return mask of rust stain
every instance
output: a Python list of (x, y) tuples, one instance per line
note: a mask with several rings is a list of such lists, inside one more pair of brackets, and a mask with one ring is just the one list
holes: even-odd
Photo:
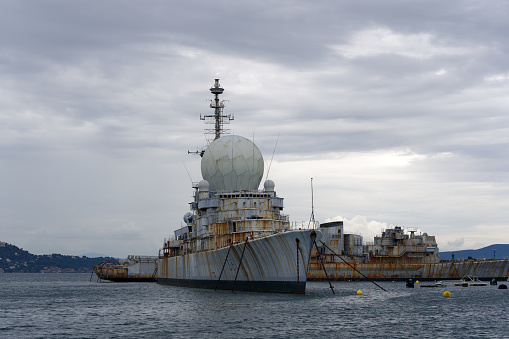
[[(387, 263), (383, 264), (373, 263), (362, 264), (356, 263), (351, 263), (355, 268), (371, 279), (387, 280), (394, 279), (406, 279), (410, 278), (417, 279), (460, 279), (467, 275), (475, 275), (482, 279), (495, 278), (507, 278), (509, 274), (509, 259), (500, 259), (498, 260), (481, 260), (473, 261), (445, 262), (433, 264), (403, 264)], [(362, 279), (364, 278), (346, 264), (328, 262), (325, 266), (331, 279), (342, 280), (349, 280)], [(316, 262), (309, 263), (308, 279), (315, 280), (325, 280), (326, 278), (321, 266)]]

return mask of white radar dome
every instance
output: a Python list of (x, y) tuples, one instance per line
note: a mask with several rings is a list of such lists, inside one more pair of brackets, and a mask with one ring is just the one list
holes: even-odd
[(264, 190), (267, 192), (274, 192), (275, 184), (272, 180), (266, 180), (264, 183)]
[(226, 191), (257, 190), (263, 176), (264, 168), (264, 164), (262, 154), (254, 143), (244, 137), (233, 135), (227, 135), (213, 141), (206, 150), (201, 161), (201, 170), (203, 179), (208, 181), (210, 186), (210, 191), (228, 190)]
[(201, 180), (198, 185), (198, 188), (199, 192), (208, 192), (209, 190), (210, 185), (208, 181), (206, 180)]

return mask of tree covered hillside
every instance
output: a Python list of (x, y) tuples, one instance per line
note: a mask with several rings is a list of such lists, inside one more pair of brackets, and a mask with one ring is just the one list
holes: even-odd
[(480, 249), (474, 250), (460, 250), (456, 251), (440, 252), (440, 258), (443, 260), (451, 260), (453, 255), (455, 259), (465, 259), (469, 258), (480, 259), (509, 259), (509, 244), (494, 244)]
[(17, 272), (22, 273), (43, 273), (80, 272), (92, 272), (93, 266), (107, 259), (102, 257), (98, 258), (92, 258), (57, 254), (41, 255), (34, 255), (16, 246), (4, 242), (0, 242), (0, 273), (13, 273)]

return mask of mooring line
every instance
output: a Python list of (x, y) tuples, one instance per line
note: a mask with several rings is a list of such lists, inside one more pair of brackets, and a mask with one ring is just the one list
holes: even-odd
[(371, 282), (384, 291), (388, 292), (382, 287), (359, 271), (349, 263), (336, 253), (322, 241), (320, 241), (323, 245), (325, 247), (329, 250), (335, 255), (348, 265), (354, 270), (362, 276), (367, 280)]
[(233, 245), (232, 243), (228, 249), (227, 255), (223, 264), (222, 271), (221, 269), (220, 275), (216, 283), (215, 289), (216, 291), (220, 280), (226, 264), (230, 251)]
[(296, 240), (296, 252), (297, 258), (296, 256), (297, 270), (297, 293), (299, 293), (300, 288), (300, 284), (299, 267), (299, 253), (300, 249), (299, 245), (300, 241), (297, 237)]
[(319, 259), (319, 260), (322, 265), (322, 267), (326, 276), (328, 282), (331, 290), (335, 296), (335, 293), (334, 288), (331, 283), (327, 272), (322, 258), (320, 254), (320, 252), (315, 239), (313, 242), (317, 251), (317, 255), (318, 255), (317, 259)]
[(247, 246), (248, 240), (250, 238), (246, 237), (245, 243), (243, 249), (237, 270), (234, 282), (232, 286), (231, 292), (232, 291), (233, 293), (234, 288), (237, 278), (240, 268), (241, 267), (244, 254), (246, 246)]

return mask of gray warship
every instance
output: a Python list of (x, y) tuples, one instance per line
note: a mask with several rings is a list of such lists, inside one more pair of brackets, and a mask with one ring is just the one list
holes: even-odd
[(223, 128), (233, 117), (224, 114), (224, 102), (219, 99), (224, 90), (219, 83), (219, 78), (215, 82), (210, 90), (214, 97), (210, 104), (215, 113), (200, 118), (213, 125), (213, 129), (207, 130), (215, 136), (205, 149), (197, 153), (201, 156), (201, 171), (203, 180), (193, 184), (194, 198), (190, 203), (190, 210), (184, 216), (185, 225), (174, 232), (174, 236), (165, 240), (159, 254), (156, 283), (192, 287), (253, 291), (305, 293), (308, 267), (311, 250), (317, 234), (315, 230), (305, 229), (291, 229), (288, 215), (283, 214), (283, 198), (277, 196), (274, 181), (265, 180), (262, 190), (258, 189), (264, 174), (264, 160), (256, 144), (241, 136), (231, 135)]

